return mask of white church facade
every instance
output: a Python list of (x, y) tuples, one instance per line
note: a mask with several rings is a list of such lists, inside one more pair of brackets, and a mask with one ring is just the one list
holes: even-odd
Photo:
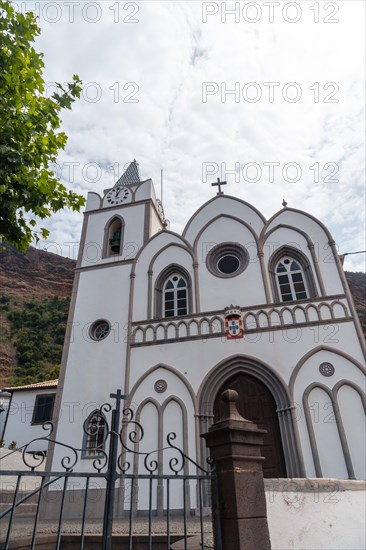
[[(66, 339), (54, 411), (57, 439), (77, 448), (87, 447), (76, 468), (87, 471), (103, 444), (103, 422), (94, 413), (119, 387), (146, 432), (139, 451), (164, 448), (167, 433), (176, 432), (175, 443), (192, 459), (204, 466), (207, 456), (201, 436), (220, 414), (220, 395), (224, 389), (233, 388), (239, 392), (239, 413), (268, 431), (263, 449), (265, 478), (312, 478), (365, 479), (365, 395), (364, 339), (334, 241), (324, 225), (308, 213), (285, 206), (268, 220), (253, 206), (221, 191), (196, 211), (180, 235), (169, 230), (151, 180), (141, 181), (138, 166), (134, 160), (113, 188), (106, 190), (103, 197), (93, 192), (88, 194)], [(48, 455), (48, 468), (57, 471), (64, 452), (56, 447)], [(84, 419), (94, 428), (95, 437), (83, 434)]]

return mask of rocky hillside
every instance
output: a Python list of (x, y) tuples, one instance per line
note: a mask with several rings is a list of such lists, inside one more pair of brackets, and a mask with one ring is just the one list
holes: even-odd
[(352, 294), (356, 309), (362, 325), (364, 334), (366, 335), (366, 273), (360, 272), (345, 272), (348, 283)]
[[(57, 366), (61, 359), (62, 344), (67, 318), (67, 312), (72, 289), (74, 261), (51, 253), (31, 248), (24, 254), (9, 246), (5, 246), (0, 253), (0, 388), (10, 384), (17, 385), (34, 382), (57, 377)], [(347, 277), (364, 331), (366, 333), (366, 273), (345, 272)]]
[[(37, 381), (39, 377), (45, 379), (60, 361), (64, 330), (66, 325), (68, 304), (72, 290), (74, 261), (49, 252), (41, 251), (31, 247), (24, 254), (12, 247), (5, 245), (0, 251), (0, 388), (10, 384), (19, 384)], [(22, 374), (28, 368), (29, 376), (25, 378)], [(44, 355), (44, 361), (40, 362), (40, 355)], [(55, 305), (55, 299), (60, 300)]]
[(65, 298), (69, 298), (71, 294), (73, 279), (73, 270), (75, 266), (75, 261), (55, 254), (30, 247), (26, 253), (22, 253), (13, 247), (5, 245), (0, 250), (0, 296), (4, 294), (26, 299), (38, 299), (51, 298), (56, 296)]

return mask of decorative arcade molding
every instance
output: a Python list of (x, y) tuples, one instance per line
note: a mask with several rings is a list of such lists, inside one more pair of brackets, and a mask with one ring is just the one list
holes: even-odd
[[(272, 304), (260, 306), (256, 308), (240, 308), (243, 316), (244, 335), (266, 331), (282, 330), (291, 327), (301, 327), (350, 321), (353, 319), (349, 312), (346, 297), (342, 295), (330, 296), (332, 297), (307, 300), (282, 304)], [(226, 337), (225, 326), (225, 311), (220, 311), (195, 314), (172, 318), (132, 322), (131, 346), (141, 346), (189, 340)]]

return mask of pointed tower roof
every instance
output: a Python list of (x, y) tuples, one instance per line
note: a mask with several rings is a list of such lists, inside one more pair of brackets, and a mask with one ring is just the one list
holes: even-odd
[(139, 165), (136, 160), (135, 158), (129, 165), (125, 171), (115, 184), (115, 186), (120, 186), (131, 185), (136, 184), (141, 182), (140, 176), (139, 173)]

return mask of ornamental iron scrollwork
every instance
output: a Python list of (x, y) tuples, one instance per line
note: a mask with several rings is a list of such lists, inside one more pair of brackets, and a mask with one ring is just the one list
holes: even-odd
[[(39, 470), (46, 460), (47, 453), (43, 450), (29, 450), (38, 442), (45, 442), (47, 445), (51, 444), (67, 449), (72, 452), (63, 456), (60, 460), (61, 468), (66, 472), (72, 472), (79, 460), (80, 456), (84, 456), (86, 451), (84, 447), (80, 448), (76, 448), (63, 442), (56, 440), (51, 437), (54, 431), (54, 424), (49, 421), (42, 423), (42, 429), (50, 432), (45, 436), (35, 438), (23, 445), (0, 457), (0, 461), (8, 457), (17, 452), (22, 452), (22, 460), (25, 466), (33, 472)], [(95, 457), (92, 463), (94, 469), (99, 473), (107, 466), (108, 460), (108, 455), (104, 449), (98, 449), (98, 456)], [(109, 427), (104, 414), (112, 410), (112, 406), (108, 403), (105, 403), (98, 409), (94, 413), (99, 415), (104, 419), (105, 425), (105, 429), (103, 439), (103, 448), (110, 433)], [(83, 422), (83, 430), (86, 436), (95, 435), (87, 427), (88, 418)]]
[[(22, 451), (23, 464), (33, 472), (39, 470), (46, 460), (47, 451), (30, 450), (37, 442), (43, 442), (66, 449), (70, 451), (59, 459), (60, 467), (67, 473), (72, 473), (80, 458), (90, 458), (93, 469), (99, 474), (109, 466), (109, 460), (113, 439), (117, 438), (122, 448), (120, 454), (112, 456), (116, 466), (122, 475), (131, 473), (132, 465), (126, 455), (130, 454), (135, 457), (140, 457), (148, 475), (155, 475), (159, 473), (164, 453), (171, 451), (175, 451), (175, 456), (169, 458), (167, 463), (172, 474), (177, 475), (184, 471), (190, 464), (206, 475), (213, 472), (213, 465), (211, 459), (207, 458), (208, 470), (199, 465), (196, 461), (189, 457), (174, 443), (178, 435), (172, 431), (166, 435), (166, 446), (146, 452), (137, 450), (144, 437), (144, 428), (134, 417), (134, 412), (131, 408), (127, 408), (122, 411), (122, 420), (119, 433), (118, 428), (113, 430), (113, 419), (111, 428), (105, 416), (112, 411), (112, 406), (108, 403), (104, 403), (90, 415), (83, 423), (84, 440), (86, 444), (79, 448), (74, 447), (51, 437), (54, 431), (54, 423), (47, 421), (42, 426), (43, 430), (49, 430), (48, 436), (33, 438), (31, 441), (0, 458), (0, 461), (16, 452)], [(88, 445), (88, 438), (94, 440), (95, 447)], [(118, 404), (111, 414), (117, 414)], [(98, 419), (103, 422), (103, 433), (100, 429), (101, 424)], [(109, 453), (105, 450), (109, 439)], [(96, 419), (94, 423), (90, 421)]]
[[(134, 419), (134, 413), (131, 407), (123, 410), (122, 428), (119, 435), (122, 451), (118, 458), (117, 463), (120, 470), (123, 474), (127, 474), (131, 467), (131, 463), (126, 458), (126, 454), (130, 453), (134, 456), (143, 457), (143, 463), (148, 473), (152, 475), (158, 473), (162, 455), (166, 451), (173, 450), (179, 455), (170, 458), (168, 463), (170, 471), (176, 475), (183, 471), (186, 466), (191, 464), (206, 475), (210, 473), (191, 458), (184, 453), (180, 448), (173, 444), (174, 440), (177, 438), (177, 434), (173, 432), (168, 433), (166, 437), (166, 446), (148, 452), (138, 451), (135, 447), (143, 440), (144, 434), (144, 430), (140, 422)], [(212, 472), (212, 461), (208, 457), (207, 462)]]
[[(152, 503), (151, 505), (152, 479), (183, 479), (183, 500), (185, 496), (186, 484), (187, 479), (197, 479), (200, 498), (200, 508), (202, 512), (202, 479), (215, 483), (216, 477), (202, 467), (189, 457), (176, 445), (177, 435), (173, 432), (168, 433), (165, 447), (146, 452), (139, 451), (139, 445), (144, 436), (144, 430), (141, 424), (135, 419), (133, 410), (129, 408), (121, 411), (121, 402), (127, 398), (119, 389), (109, 396), (116, 399), (115, 407), (106, 402), (98, 409), (94, 410), (83, 423), (84, 441), (82, 448), (75, 448), (52, 437), (54, 426), (51, 422), (44, 422), (43, 429), (50, 432), (46, 436), (36, 438), (12, 452), (22, 451), (23, 462), (31, 471), (2, 470), (3, 475), (17, 476), (13, 501), (6, 509), (0, 512), (0, 519), (8, 515), (9, 519), (4, 549), (9, 547), (10, 533), (15, 509), (38, 494), (38, 506), (43, 492), (53, 485), (62, 494), (57, 536), (60, 542), (62, 531), (62, 518), (68, 479), (83, 477), (85, 481), (84, 510), (82, 533), (84, 529), (87, 494), (90, 478), (101, 477), (105, 488), (105, 502), (103, 516), (103, 529), (102, 538), (104, 550), (111, 550), (115, 509), (117, 484), (117, 479), (133, 479), (132, 488), (135, 480), (150, 478), (149, 539), (151, 540)], [(65, 470), (38, 471), (45, 461), (46, 451), (29, 450), (37, 441), (59, 446), (68, 453), (61, 458), (57, 457), (57, 462)], [(40, 484), (25, 495), (18, 491), (22, 476), (32, 476), (36, 479), (41, 476)], [(95, 471), (73, 471), (80, 457), (94, 459), (88, 463)], [(131, 465), (127, 458), (132, 453), (134, 466), (140, 462), (146, 471), (129, 473)], [(173, 450), (175, 456), (169, 454), (165, 466), (169, 466), (170, 474), (163, 473), (163, 454)], [(34, 547), (38, 518), (38, 507), (37, 509), (31, 546)], [(199, 472), (191, 475), (188, 468), (192, 464)], [(60, 479), (64, 479), (63, 488), (55, 485)], [(201, 538), (203, 541), (203, 524), (201, 519)], [(130, 516), (130, 536), (131, 534), (132, 518), (131, 511)], [(105, 416), (110, 413), (109, 424)], [(7, 453), (1, 460), (13, 453)], [(169, 496), (169, 482), (167, 482), (167, 488)], [(108, 440), (108, 453), (105, 451)], [(31, 464), (31, 456), (35, 463)], [(131, 489), (131, 500), (133, 494)]]

